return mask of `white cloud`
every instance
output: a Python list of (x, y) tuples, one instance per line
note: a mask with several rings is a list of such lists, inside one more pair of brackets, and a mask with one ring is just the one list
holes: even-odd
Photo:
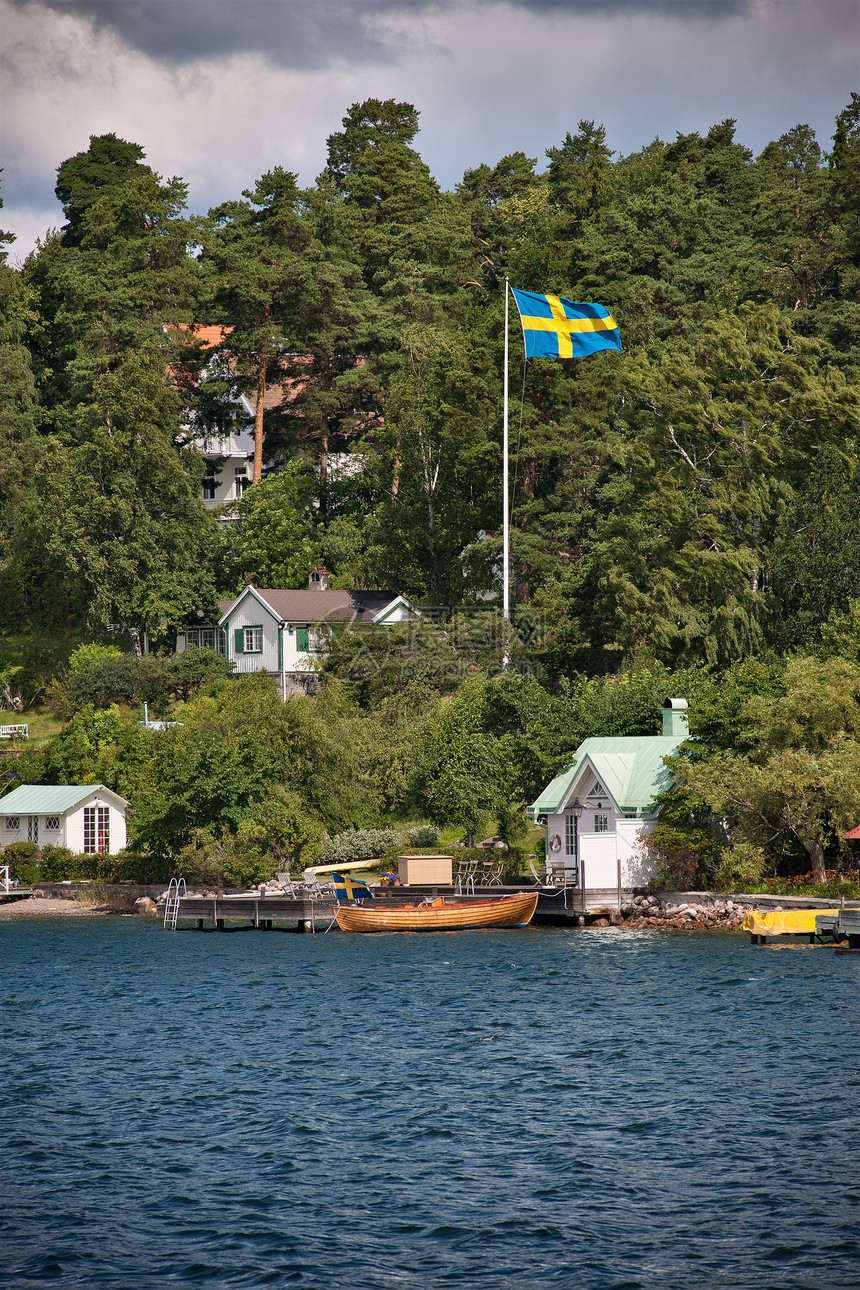
[(325, 141), (352, 102), (371, 97), (406, 99), (421, 110), (419, 149), (440, 182), (451, 188), (467, 168), (519, 149), (539, 159), (584, 117), (605, 123), (610, 146), (627, 153), (676, 131), (702, 130), (729, 115), (739, 119), (738, 139), (756, 150), (801, 120), (811, 123), (826, 147), (835, 117), (853, 89), (860, 16), (855, 0), (761, 0), (717, 20), (695, 4), (671, 10), (605, 13), (559, 6), (528, 10), (514, 3), (442, 5), (435, 9), (366, 8), (361, 15), (377, 61), (334, 59), (326, 66), (293, 70), (254, 50), (226, 57), (161, 61), (126, 45), (114, 32), (78, 15), (0, 0), (3, 177), (1, 225), (19, 234), (13, 254), (27, 251), (35, 236), (63, 220), (52, 194), (57, 165), (87, 145), (89, 135), (112, 131), (143, 146), (150, 164), (163, 175), (181, 174), (190, 184), (192, 209), (199, 211), (235, 195), (276, 163), (299, 172), (302, 183), (311, 183), (325, 161)]

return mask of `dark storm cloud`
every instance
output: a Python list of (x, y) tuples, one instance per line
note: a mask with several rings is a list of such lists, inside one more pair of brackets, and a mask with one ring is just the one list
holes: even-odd
[[(127, 45), (157, 59), (177, 62), (237, 53), (262, 52), (280, 66), (315, 69), (347, 56), (353, 63), (371, 59), (387, 61), (392, 53), (374, 33), (373, 19), (388, 14), (418, 14), (466, 7), (479, 8), (489, 0), (484, 0), (378, 0), (42, 0), (48, 9), (91, 19), (98, 29), (115, 32)], [(631, 13), (719, 19), (748, 8), (749, 0), (510, 0), (511, 7), (544, 13), (562, 12), (621, 17)], [(33, 0), (11, 0), (19, 8), (27, 8)]]
[[(358, 57), (379, 56), (379, 44), (365, 33), (362, 18), (369, 6), (336, 0), (166, 0), (42, 0), (46, 7), (57, 12), (91, 19), (99, 30), (113, 32), (130, 47), (161, 61), (180, 61), (239, 53), (262, 52), (279, 64), (292, 67), (320, 67), (343, 49)], [(18, 8), (27, 8), (32, 0), (11, 0)]]
[(857, 77), (858, 0), (525, 0), (209, 0), (0, 0), (0, 157), (3, 165), (1, 226), (18, 235), (12, 256), (21, 255), (64, 217), (52, 192), (58, 164), (86, 147), (90, 135), (112, 132), (141, 144), (158, 174), (183, 176), (190, 185), (190, 208), (199, 212), (235, 196), (277, 162), (310, 184), (325, 164), (326, 142), (351, 104), (372, 97), (407, 100), (421, 111), (420, 153), (442, 186), (452, 190), (466, 169), (518, 149), (540, 159), (583, 119), (598, 119), (606, 128), (609, 145), (622, 155), (637, 151), (656, 136), (667, 139), (736, 116), (739, 140), (757, 152), (797, 122), (809, 122), (825, 148)]

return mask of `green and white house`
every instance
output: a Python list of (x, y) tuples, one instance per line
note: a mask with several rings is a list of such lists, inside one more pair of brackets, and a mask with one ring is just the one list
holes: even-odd
[(332, 590), (326, 570), (318, 568), (311, 571), (308, 589), (263, 589), (248, 585), (234, 601), (221, 603), (222, 614), (217, 624), (188, 625), (177, 637), (176, 649), (179, 654), (190, 644), (212, 647), (234, 661), (234, 672), (265, 671), (278, 679), (284, 696), (311, 688), (319, 661), (325, 649), (325, 634), (320, 629), (330, 625), (353, 623), (368, 625), (388, 625), (417, 617), (417, 613), (403, 596), (380, 591)]
[(115, 853), (126, 847), (126, 813), (129, 803), (116, 793), (100, 785), (22, 785), (0, 798), (0, 848), (20, 841), (66, 847), (78, 854)]
[(656, 795), (671, 787), (671, 775), (664, 762), (689, 736), (685, 698), (668, 698), (662, 707), (662, 735), (599, 738), (588, 738), (580, 745), (570, 766), (552, 781), (527, 811), (534, 820), (545, 824), (548, 862), (563, 865), (568, 884), (589, 889), (628, 889), (644, 886), (652, 875), (641, 846), (642, 837), (652, 830), (657, 818), (650, 805)]

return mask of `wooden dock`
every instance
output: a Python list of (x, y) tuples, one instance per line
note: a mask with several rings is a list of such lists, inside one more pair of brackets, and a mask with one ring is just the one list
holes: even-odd
[(324, 929), (334, 917), (335, 902), (293, 898), (276, 895), (224, 895), (220, 896), (184, 896), (180, 901), (176, 926), (193, 923), (197, 930), (213, 930), (220, 932), (247, 927), (260, 931), (289, 930), (301, 933), (314, 932), (319, 924)]
[[(336, 903), (333, 899), (325, 900), (296, 899), (285, 895), (244, 893), (212, 896), (182, 895), (177, 914), (177, 927), (223, 932), (244, 929), (306, 933), (324, 931), (334, 919)], [(533, 923), (555, 925), (584, 926), (593, 918), (606, 915), (617, 908), (617, 891), (590, 890), (586, 892), (584, 901), (580, 889), (569, 889), (555, 893), (541, 890)], [(373, 888), (375, 899), (388, 904), (412, 903), (439, 896), (465, 901), (482, 900), (535, 889), (527, 886), (502, 886), (477, 887), (474, 893), (458, 895), (455, 886)]]

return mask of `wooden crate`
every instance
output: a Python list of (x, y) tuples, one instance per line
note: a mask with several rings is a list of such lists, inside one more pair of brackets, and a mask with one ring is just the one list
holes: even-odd
[(453, 885), (453, 862), (451, 857), (446, 855), (422, 855), (420, 856), (399, 856), (398, 861), (398, 874), (401, 885)]

